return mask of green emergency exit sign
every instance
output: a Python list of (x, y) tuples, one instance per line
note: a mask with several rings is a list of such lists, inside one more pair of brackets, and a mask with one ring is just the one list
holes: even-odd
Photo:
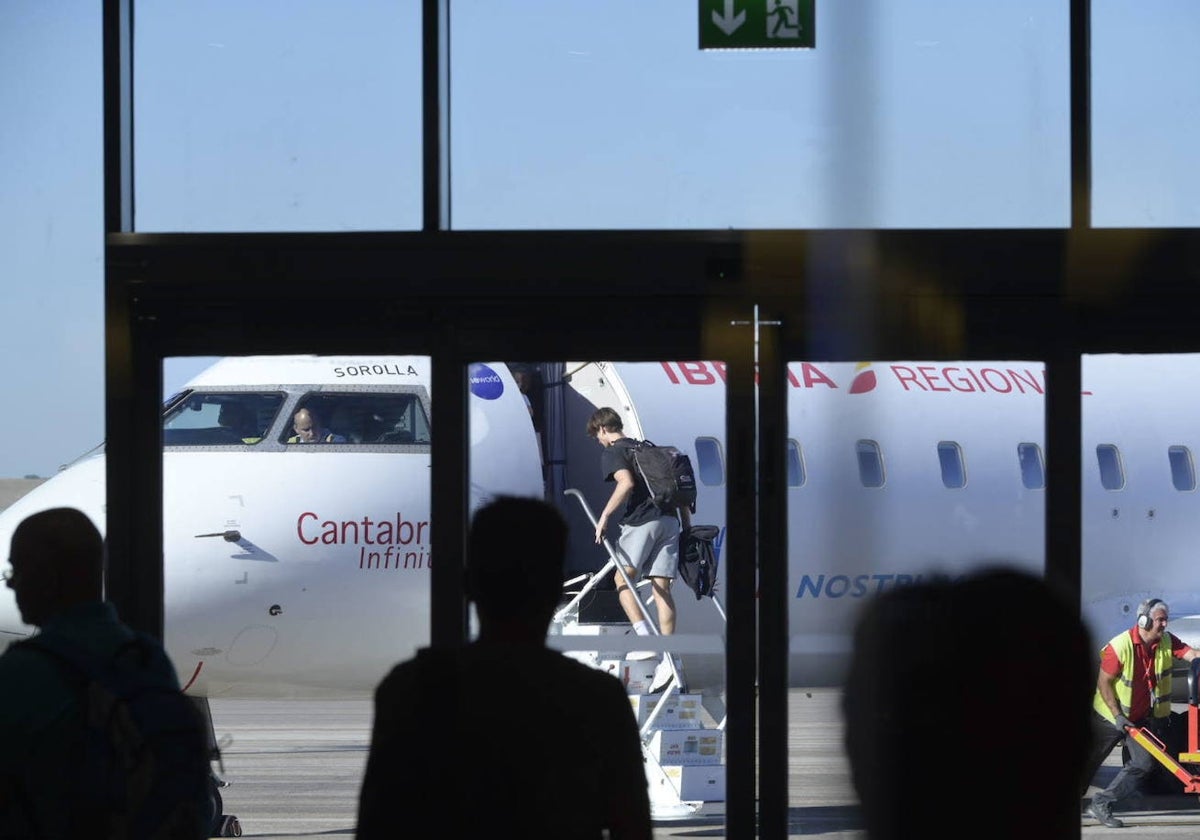
[(813, 48), (815, 44), (815, 0), (699, 0), (700, 14), (699, 28), (701, 49), (782, 49)]

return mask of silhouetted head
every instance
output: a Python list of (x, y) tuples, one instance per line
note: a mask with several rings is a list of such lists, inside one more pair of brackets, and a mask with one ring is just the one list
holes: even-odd
[(83, 603), (100, 601), (102, 597), (103, 562), (103, 540), (91, 520), (79, 510), (71, 508), (55, 508), (31, 515), (18, 525), (12, 536), (9, 559), (13, 571), (7, 586), (14, 591), (18, 608), (25, 623), (39, 627), (66, 609)]
[(921, 836), (933, 825), (971, 820), (971, 837), (1057, 837), (1078, 829), (1080, 785), (1090, 745), (1090, 710), (1095, 681), (1095, 658), (1077, 607), (1041, 578), (1014, 570), (990, 569), (955, 580), (941, 578), (892, 589), (867, 602), (856, 626), (852, 660), (842, 699), (846, 749), (870, 837), (875, 840)]
[(487, 635), (497, 623), (521, 625), (544, 636), (549, 621), (561, 597), (567, 529), (564, 519), (554, 507), (538, 499), (502, 496), (479, 509), (473, 517), (469, 534), (466, 585), (468, 597), (477, 605), (482, 634)]

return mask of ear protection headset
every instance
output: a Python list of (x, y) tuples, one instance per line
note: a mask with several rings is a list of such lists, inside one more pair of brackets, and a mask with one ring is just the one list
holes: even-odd
[(1153, 626), (1153, 620), (1151, 616), (1152, 611), (1157, 607), (1161, 606), (1165, 609), (1169, 609), (1163, 600), (1156, 598), (1151, 598), (1144, 601), (1139, 605), (1137, 615), (1137, 626), (1143, 630), (1149, 631)]

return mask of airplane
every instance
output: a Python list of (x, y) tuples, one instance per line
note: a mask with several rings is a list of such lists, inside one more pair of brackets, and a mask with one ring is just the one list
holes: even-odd
[[(428, 641), (431, 370), (423, 357), (244, 357), (223, 359), (188, 383), (163, 405), (165, 643), (187, 693), (198, 697), (367, 697), (390, 666)], [(869, 595), (935, 573), (954, 575), (996, 561), (1037, 572), (1043, 568), (1045, 503), (1044, 368), (1039, 362), (799, 361), (788, 364), (789, 580), (762, 583), (788, 586), (790, 606), (790, 683), (800, 687), (839, 685), (856, 612)], [(612, 491), (599, 476), (599, 447), (582, 432), (592, 410), (607, 404), (622, 414), (627, 435), (683, 448), (696, 464), (700, 498), (695, 523), (725, 525), (724, 366), (711, 360), (626, 363), (572, 361), (538, 366), (534, 401), (527, 400), (508, 365), (493, 361), (472, 366), (469, 377), (471, 505), (497, 494), (548, 495), (567, 515), (572, 537), (567, 575), (586, 578), (607, 560), (582, 507), (562, 492), (571, 487), (597, 511)], [(1185, 385), (1195, 379), (1197, 357), (1090, 356), (1083, 361), (1083, 614), (1099, 644), (1132, 625), (1137, 604), (1153, 594), (1171, 604), (1173, 633), (1200, 645), (1200, 601), (1187, 570), (1196, 539), (1195, 408)], [(0, 542), (6, 545), (17, 522), (36, 510), (71, 504), (104, 526), (104, 452), (90, 453), (0, 513)], [(656, 642), (658, 650), (680, 649), (690, 683), (721, 687), (723, 616), (680, 585), (675, 588), (679, 634)], [(336, 442), (295, 444), (294, 414), (307, 407)], [(0, 598), (0, 641), (26, 636), (12, 600)], [(551, 638), (563, 650), (585, 649), (588, 641)], [(639, 646), (632, 636), (606, 645)], [(721, 557), (722, 574), (737, 558)]]

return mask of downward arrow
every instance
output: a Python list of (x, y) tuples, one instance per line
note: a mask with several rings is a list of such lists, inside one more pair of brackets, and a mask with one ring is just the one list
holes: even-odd
[(724, 32), (727, 36), (731, 35), (745, 23), (746, 14), (744, 10), (734, 15), (734, 4), (735, 0), (724, 0), (724, 16), (715, 11), (711, 13), (714, 24)]

